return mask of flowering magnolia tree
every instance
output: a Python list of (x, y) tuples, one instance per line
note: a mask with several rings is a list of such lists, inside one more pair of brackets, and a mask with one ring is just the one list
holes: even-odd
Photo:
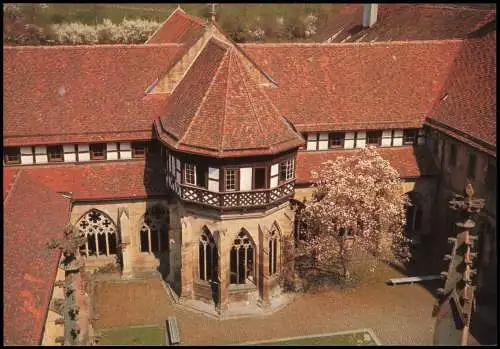
[(315, 182), (315, 194), (313, 200), (307, 203), (300, 214), (301, 223), (305, 228), (306, 236), (301, 245), (301, 255), (311, 256), (316, 266), (326, 266), (341, 269), (343, 275), (347, 280), (350, 275), (350, 266), (353, 256), (359, 253), (373, 255), (370, 271), (375, 269), (377, 259), (382, 259), (395, 257), (408, 259), (408, 244), (403, 232), (405, 221), (405, 206), (407, 198), (403, 192), (398, 172), (372, 148), (358, 150), (354, 156), (340, 157), (335, 160), (324, 163), (319, 173), (312, 171)]

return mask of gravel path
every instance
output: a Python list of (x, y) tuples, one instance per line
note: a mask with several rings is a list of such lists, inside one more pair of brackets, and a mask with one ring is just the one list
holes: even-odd
[(227, 344), (317, 334), (366, 328), (372, 328), (383, 344), (396, 345), (432, 345), (434, 320), (431, 316), (434, 299), (433, 294), (420, 285), (387, 286), (383, 281), (388, 278), (402, 276), (398, 271), (388, 267), (383, 267), (372, 277), (356, 289), (329, 291), (299, 295), (292, 304), (274, 314), (263, 317), (220, 321), (170, 305), (166, 291), (159, 280), (128, 282), (102, 282), (96, 286), (95, 304), (100, 317), (94, 324), (97, 329), (146, 324), (161, 324), (168, 315), (176, 316), (179, 324), (182, 343), (188, 345), (202, 345)]

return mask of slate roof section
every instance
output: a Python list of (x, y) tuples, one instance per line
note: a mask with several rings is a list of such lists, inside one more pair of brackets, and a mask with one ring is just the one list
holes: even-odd
[(266, 90), (267, 94), (286, 118), (290, 120), (299, 131), (315, 131), (421, 127), (437, 99), (456, 57), (463, 44), (462, 40), (344, 44), (246, 44), (241, 46), (276, 82), (279, 88)]
[(22, 171), (4, 204), (4, 231), (3, 235), (4, 257), (4, 345), (39, 345), (42, 339), (45, 322), (60, 254), (58, 250), (49, 250), (46, 245), (49, 239), (62, 237), (65, 224), (69, 221), (70, 200), (65, 198), (31, 178), (29, 174)]
[(153, 119), (158, 117), (160, 111), (164, 108), (166, 99), (146, 96), (145, 91), (164, 70), (171, 60), (183, 52), (183, 46), (178, 44), (163, 44), (161, 45), (116, 45), (68, 46), (4, 47), (4, 93), (3, 106), (4, 118), (3, 125), (4, 145), (28, 145), (52, 143), (94, 142), (104, 140), (129, 140), (151, 138)]
[(496, 149), (496, 117), (497, 113), (496, 94), (497, 83), (496, 78), (496, 30), (479, 37), (466, 40), (452, 67), (449, 71), (449, 77), (445, 84), (430, 116), (429, 125), (434, 126), (433, 120), (446, 125), (453, 130), (464, 133), (490, 145)]
[(256, 82), (251, 79), (244, 67), (237, 49), (212, 37), (208, 42), (182, 81), (172, 95), (165, 113), (157, 124), (157, 130), (160, 138), (172, 147), (184, 151), (218, 157), (273, 154), (297, 147), (303, 143), (303, 139), (280, 114), (262, 89), (257, 88)]
[[(399, 173), (401, 178), (417, 178), (421, 176), (432, 175), (438, 174), (438, 170), (431, 155), (425, 147), (420, 147), (402, 146), (404, 147), (384, 148), (378, 148), (377, 151), (381, 157), (388, 161)], [(341, 156), (354, 156), (359, 150), (353, 149), (351, 150), (339, 150), (317, 151), (313, 152), (301, 151), (297, 153), (296, 168), (296, 183), (300, 185), (308, 184), (312, 183), (313, 179), (311, 173), (312, 170), (319, 172), (323, 163), (330, 160), (332, 161)]]
[(186, 44), (186, 46), (191, 46), (203, 33), (206, 27), (206, 23), (201, 19), (193, 16), (189, 16), (185, 11), (178, 7), (172, 13), (158, 29), (146, 42), (146, 44), (178, 43)]
[[(145, 162), (140, 160), (109, 163), (81, 164), (43, 165), (24, 166), (22, 171), (34, 180), (56, 192), (71, 192), (73, 200), (82, 200), (143, 198), (158, 195), (165, 195), (167, 191), (160, 167), (161, 161), (157, 161), (158, 164), (146, 166)], [(4, 168), (4, 175), (11, 176), (16, 168)]]
[(328, 35), (317, 38), (317, 40), (336, 43), (347, 42), (396, 41), (462, 39), (497, 15), (495, 10), (472, 8), (464, 6), (450, 6), (450, 4), (378, 4), (378, 16), (376, 24), (370, 28), (362, 28), (363, 4), (350, 4), (341, 9), (338, 16), (328, 24), (328, 29), (322, 29)]

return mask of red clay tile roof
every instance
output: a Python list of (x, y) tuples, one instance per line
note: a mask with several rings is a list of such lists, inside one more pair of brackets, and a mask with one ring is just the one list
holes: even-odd
[(57, 250), (49, 250), (46, 245), (49, 239), (62, 237), (65, 224), (69, 221), (70, 200), (65, 198), (31, 178), (29, 174), (21, 171), (15, 185), (4, 204), (4, 228), (3, 232), (4, 268), (4, 344), (11, 345), (39, 345), (41, 341), (45, 322), (60, 254)]
[(153, 119), (158, 117), (165, 104), (165, 99), (145, 97), (145, 91), (176, 56), (183, 52), (183, 46), (178, 44), (163, 44), (161, 45), (118, 45), (31, 47), (4, 47), (4, 107), (4, 121), (3, 125), (4, 145), (18, 145), (50, 142), (59, 143), (72, 140), (76, 142), (90, 142), (105, 139), (123, 140), (142, 139), (146, 134), (151, 137)]
[[(399, 173), (401, 178), (415, 178), (424, 175), (433, 175), (438, 173), (436, 166), (431, 156), (426, 148), (422, 147), (413, 147), (403, 146), (405, 147), (387, 148), (381, 148), (377, 149), (378, 153), (394, 167)], [(357, 149), (352, 150), (345, 150), (317, 151), (313, 152), (303, 151), (298, 152), (297, 156), (296, 175), (296, 182), (299, 184), (307, 184), (312, 183), (311, 170), (319, 171), (323, 163), (329, 160), (335, 161), (338, 156), (351, 156), (357, 153)]]
[(340, 10), (339, 15), (328, 24), (328, 29), (322, 31), (329, 34), (316, 38), (321, 41), (338, 42), (354, 42), (389, 41), (457, 39), (465, 37), (496, 15), (496, 10), (469, 8), (462, 6), (449, 6), (449, 4), (378, 4), (378, 16), (376, 24), (370, 28), (362, 28), (363, 4), (350, 4)]
[[(152, 195), (161, 195), (167, 192), (160, 167), (161, 161), (147, 167), (144, 161), (137, 160), (111, 163), (77, 164), (43, 165), (23, 166), (22, 171), (38, 182), (50, 188), (55, 192), (72, 192), (73, 200), (110, 199), (145, 197)], [(4, 175), (12, 176), (12, 172), (16, 170), (15, 168), (4, 168)]]
[(241, 46), (276, 81), (278, 88), (265, 90), (277, 107), (300, 131), (343, 130), (370, 128), (405, 128), (420, 127), (430, 111), (447, 76), (454, 59), (463, 44), (461, 40), (439, 41), (343, 44), (246, 44)]
[(211, 38), (171, 97), (165, 114), (157, 125), (157, 130), (161, 139), (176, 149), (220, 157), (267, 154), (273, 154), (296, 147), (303, 143), (302, 139), (279, 113), (266, 95), (249, 76), (241, 61), (241, 57), (235, 48), (225, 44), (217, 39)]
[(449, 71), (449, 77), (444, 86), (434, 108), (430, 114), (430, 118), (469, 135), (489, 144), (496, 148), (496, 116), (497, 112), (496, 97), (496, 30), (478, 38), (473, 38), (465, 40), (464, 44), (452, 67)]
[(186, 46), (191, 46), (203, 33), (206, 27), (206, 23), (200, 19), (189, 15), (180, 8), (176, 8), (172, 13), (152, 36), (147, 40), (146, 44), (175, 43), (179, 43), (186, 44)]
[(18, 168), (13, 168), (12, 170), (7, 172), (5, 170), (3, 173), (3, 199), (5, 200), (8, 194), (11, 190), (14, 183), (19, 173), (20, 169)]

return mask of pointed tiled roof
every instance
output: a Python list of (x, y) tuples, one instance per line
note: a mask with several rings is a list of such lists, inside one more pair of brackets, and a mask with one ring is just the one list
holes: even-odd
[(304, 141), (279, 113), (267, 96), (249, 76), (242, 62), (244, 58), (235, 47), (226, 44), (215, 38), (211, 38), (169, 100), (166, 112), (157, 125), (157, 130), (161, 139), (174, 148), (185, 151), (220, 157), (272, 154), (299, 146)]
[(178, 43), (185, 44), (189, 47), (193, 43), (202, 35), (206, 27), (206, 23), (200, 19), (189, 15), (178, 6), (160, 27), (146, 42), (146, 44), (173, 43)]

